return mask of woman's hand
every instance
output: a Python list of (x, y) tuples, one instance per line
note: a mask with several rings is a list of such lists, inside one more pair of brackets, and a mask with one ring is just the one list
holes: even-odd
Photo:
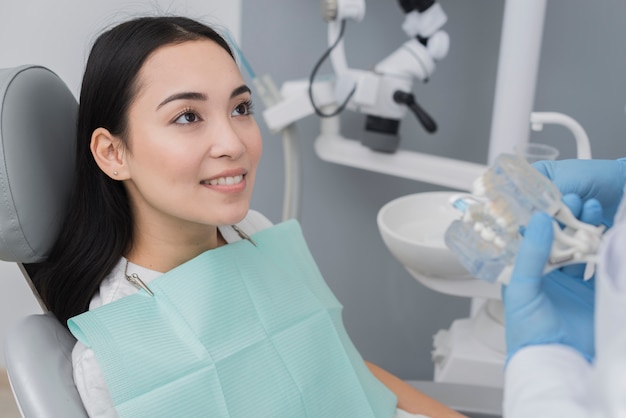
[(409, 384), (383, 369), (369, 362), (365, 362), (372, 373), (379, 380), (390, 390), (395, 394), (398, 400), (397, 408), (413, 414), (419, 414), (434, 418), (463, 418), (465, 416), (421, 392)]

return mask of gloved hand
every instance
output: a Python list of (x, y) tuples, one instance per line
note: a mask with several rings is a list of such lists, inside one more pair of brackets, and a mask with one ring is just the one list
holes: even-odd
[[(560, 344), (569, 346), (580, 352), (588, 361), (592, 361), (594, 356), (594, 279), (586, 281), (582, 280), (583, 267), (575, 266), (554, 271), (544, 276), (543, 271), (549, 256), (554, 235), (552, 218), (545, 213), (535, 213), (526, 227), (509, 285), (503, 286), (502, 296), (505, 312), (507, 360), (521, 348), (529, 345)], [(584, 203), (577, 196), (571, 195), (565, 199), (575, 215), (585, 222), (598, 225), (601, 219), (602, 209), (597, 200), (590, 200)]]
[(541, 161), (534, 163), (533, 167), (553, 181), (563, 195), (570, 193), (577, 194), (584, 201), (595, 197), (600, 203), (604, 211), (602, 222), (608, 227), (612, 226), (615, 213), (622, 198), (623, 190), (626, 180), (626, 161), (621, 160), (575, 160)]

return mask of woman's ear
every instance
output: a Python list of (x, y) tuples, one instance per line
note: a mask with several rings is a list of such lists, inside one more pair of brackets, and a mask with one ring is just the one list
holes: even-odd
[(124, 145), (118, 137), (111, 134), (107, 129), (100, 127), (94, 131), (91, 138), (90, 149), (95, 160), (100, 169), (111, 178), (115, 180), (124, 180), (129, 178), (126, 162), (124, 157), (125, 151)]

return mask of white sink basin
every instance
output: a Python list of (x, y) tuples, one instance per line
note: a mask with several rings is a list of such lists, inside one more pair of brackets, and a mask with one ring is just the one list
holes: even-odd
[(445, 231), (453, 220), (460, 218), (460, 213), (451, 206), (450, 198), (460, 192), (427, 192), (402, 196), (387, 203), (378, 211), (377, 224), (383, 240), (394, 257), (404, 265), (411, 275), (423, 284), (439, 292), (460, 296), (500, 299), (500, 285), (489, 283), (473, 278), (458, 260), (455, 254), (445, 246), (444, 237)]

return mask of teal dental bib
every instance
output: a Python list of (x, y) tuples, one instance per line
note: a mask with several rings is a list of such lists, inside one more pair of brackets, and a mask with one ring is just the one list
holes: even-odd
[(305, 243), (299, 224), (292, 219), (252, 235), (255, 245), (246, 239), (206, 252), (150, 282), (151, 296), (144, 290), (70, 319), (67, 324), (77, 339), (94, 350), (120, 417), (269, 417), (274, 418), (327, 417), (393, 417), (396, 407), (396, 397), (372, 375), (346, 333), (341, 318), (342, 307), (324, 281)]

